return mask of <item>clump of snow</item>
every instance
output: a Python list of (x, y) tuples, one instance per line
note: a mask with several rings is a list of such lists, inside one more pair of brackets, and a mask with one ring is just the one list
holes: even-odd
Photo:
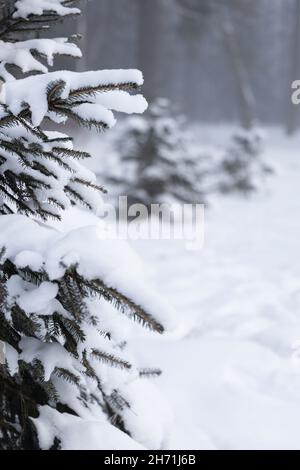
[(108, 109), (121, 112), (128, 114), (132, 114), (133, 110), (137, 114), (141, 114), (145, 112), (148, 106), (148, 103), (142, 95), (132, 95), (122, 90), (113, 90), (96, 96), (96, 101), (101, 104)]
[(19, 356), (16, 350), (13, 348), (7, 343), (5, 345), (5, 358), (7, 362), (10, 373), (12, 376), (16, 373), (18, 372), (19, 368), (18, 364)]
[[(67, 268), (76, 264), (77, 273), (90, 280), (100, 279), (109, 287), (115, 288), (133, 300), (166, 327), (170, 329), (174, 328), (173, 319), (173, 312), (165, 301), (156, 296), (144, 277), (138, 258), (128, 246), (124, 240), (107, 237), (104, 225), (85, 227), (72, 230), (68, 233), (62, 233), (38, 224), (34, 221), (19, 215), (8, 215), (0, 217), (0, 247), (6, 247), (5, 256), (11, 259), (16, 259), (22, 253), (27, 252), (26, 259), (27, 264), (32, 263), (28, 256), (28, 251), (33, 253), (33, 262), (36, 262), (36, 255), (43, 258), (44, 268), (48, 275), (50, 280), (54, 282), (63, 276)], [(36, 299), (39, 310), (48, 302), (48, 310), (53, 308), (51, 303), (56, 287), (46, 284), (23, 298), (25, 306), (34, 309), (34, 305), (30, 305), (30, 299)], [(22, 233), (22, 239), (15, 237), (15, 233)]]
[(34, 420), (38, 432), (41, 448), (46, 450), (52, 445), (55, 435), (60, 439), (63, 450), (143, 450), (144, 448), (126, 434), (109, 424), (98, 420), (87, 420), (83, 423), (82, 419), (61, 413), (47, 406), (39, 407), (40, 417)]
[(164, 449), (169, 447), (169, 439), (171, 430), (174, 425), (172, 412), (166, 399), (154, 384), (145, 380), (140, 380), (130, 382), (122, 388), (123, 397), (131, 402), (131, 407), (125, 409), (123, 415), (126, 421), (127, 427), (134, 439), (151, 449)]
[(110, 128), (114, 126), (116, 122), (113, 113), (99, 104), (85, 103), (77, 105), (72, 108), (72, 112), (73, 112), (81, 119), (88, 122), (96, 122), (105, 123), (106, 126)]
[(74, 366), (75, 361), (66, 351), (64, 347), (57, 343), (46, 343), (33, 338), (25, 337), (20, 340), (19, 345), (22, 351), (20, 358), (30, 364), (34, 359), (38, 359), (42, 364), (44, 368), (44, 373), (45, 381), (49, 381), (52, 374), (56, 367), (64, 368), (76, 374), (77, 372)]
[(58, 291), (58, 285), (53, 283), (47, 282), (43, 282), (36, 288), (25, 292), (18, 298), (18, 303), (23, 310), (28, 313), (38, 313), (41, 311), (43, 312), (51, 301), (56, 298)]
[[(52, 72), (40, 76), (33, 76), (11, 82), (4, 84), (1, 96), (3, 101), (14, 115), (18, 115), (25, 107), (29, 107), (32, 115), (32, 122), (34, 126), (38, 126), (47, 114), (48, 110), (47, 90), (50, 84), (59, 82), (63, 82), (64, 86), (60, 93), (60, 98), (66, 100), (72, 91), (84, 88), (101, 88), (103, 92), (108, 91), (105, 87), (111, 85), (120, 86), (127, 83), (139, 86), (143, 85), (143, 76), (141, 72), (137, 70), (101, 70), (103, 71), (85, 72), (80, 73), (67, 71)], [(141, 109), (141, 99), (130, 101), (130, 108), (129, 105), (129, 100), (122, 98), (118, 104), (118, 110), (128, 112), (134, 113), (136, 108), (139, 113)], [(105, 124), (110, 128), (113, 122), (110, 114)], [(117, 106), (114, 98), (111, 105), (112, 109)], [(95, 106), (95, 113), (99, 108)], [(89, 118), (93, 114), (89, 111)], [(146, 106), (143, 100), (143, 106)]]
[(58, 54), (63, 55), (69, 55), (78, 58), (82, 56), (81, 52), (77, 45), (68, 42), (67, 38), (42, 39), (34, 39), (12, 43), (0, 41), (0, 55), (1, 69), (4, 74), (3, 79), (9, 78), (9, 77), (5, 68), (5, 64), (18, 66), (22, 71), (24, 73), (35, 71), (44, 73), (48, 73), (48, 68), (35, 58), (33, 54), (35, 51), (43, 55), (47, 60), (48, 65), (52, 66), (54, 55)]
[(38, 271), (42, 268), (43, 264), (43, 257), (38, 253), (34, 251), (26, 250), (19, 252), (18, 254), (15, 258), (14, 260), (14, 264), (18, 267), (23, 268), (28, 267), (32, 269), (34, 271)]
[[(0, 246), (6, 248), (6, 257), (13, 259), (19, 254), (25, 251), (28, 251), (42, 255), (45, 246), (53, 240), (53, 238), (59, 237), (59, 232), (49, 228), (42, 224), (39, 224), (23, 216), (16, 215), (12, 215), (7, 219), (8, 216), (0, 216)], [(20, 234), (20, 236), (16, 236), (16, 234)]]
[(13, 15), (14, 18), (22, 18), (26, 19), (31, 15), (36, 15), (40, 16), (47, 12), (54, 12), (60, 16), (64, 16), (72, 14), (80, 14), (80, 10), (77, 8), (72, 8), (64, 5), (65, 1), (63, 0), (19, 0), (15, 2), (15, 11)]

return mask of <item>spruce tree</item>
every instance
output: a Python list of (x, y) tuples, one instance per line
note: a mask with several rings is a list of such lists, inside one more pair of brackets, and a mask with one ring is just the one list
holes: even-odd
[(263, 142), (261, 134), (257, 130), (247, 131), (242, 130), (234, 134), (229, 145), (222, 158), (221, 163), (217, 170), (220, 176), (219, 178), (218, 189), (223, 193), (228, 193), (237, 192), (246, 195), (258, 189), (261, 185), (260, 183), (264, 177), (273, 172), (271, 166), (262, 158), (263, 148)]
[[(160, 374), (157, 370), (139, 370), (126, 352), (125, 342), (121, 340), (116, 311), (159, 333), (165, 331), (162, 322), (156, 319), (150, 291), (140, 285), (128, 285), (121, 270), (123, 245), (115, 255), (115, 243), (103, 245), (98, 228), (87, 227), (66, 233), (53, 228), (48, 223), (53, 219), (59, 221), (64, 211), (75, 204), (96, 212), (102, 202), (103, 189), (96, 181), (95, 175), (82, 166), (81, 161), (90, 156), (86, 152), (73, 149), (72, 138), (60, 132), (44, 130), (48, 120), (60, 125), (71, 118), (80, 125), (101, 130), (109, 129), (115, 122), (112, 111), (141, 112), (147, 107), (142, 95), (129, 94), (143, 84), (142, 74), (135, 70), (121, 70), (86, 72), (48, 72), (56, 54), (80, 57), (79, 47), (67, 39), (42, 37), (58, 20), (81, 13), (71, 0), (20, 0), (4, 4), (0, 26), (0, 75), (4, 83), (1, 94), (0, 117), (0, 339), (5, 344), (5, 363), (0, 365), (0, 449), (58, 449), (64, 446), (64, 430), (70, 421), (72, 428), (85, 422), (110, 423), (122, 431), (139, 439), (134, 427), (135, 413), (129, 414), (134, 398), (122, 393), (124, 383), (135, 380), (145, 376)], [(99, 440), (105, 439), (105, 431), (99, 434)]]
[[(194, 144), (188, 131), (185, 118), (175, 112), (167, 99), (160, 98), (151, 104), (147, 113), (141, 117), (128, 117), (116, 132), (116, 137), (113, 141), (117, 162), (104, 170), (103, 175), (111, 186), (116, 188), (115, 193), (121, 193), (127, 196), (130, 203), (142, 203), (146, 205), (168, 202), (200, 203), (204, 201), (206, 191), (205, 182), (208, 155), (199, 152)], [(127, 170), (120, 173), (120, 166)]]

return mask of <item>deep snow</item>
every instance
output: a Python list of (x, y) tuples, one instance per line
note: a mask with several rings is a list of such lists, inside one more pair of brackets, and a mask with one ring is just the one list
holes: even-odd
[(300, 363), (299, 359), (300, 341), (300, 185), (299, 139), (288, 142), (271, 132), (267, 141), (268, 155), (277, 172), (262, 192), (248, 199), (229, 197), (214, 201), (210, 210), (206, 211), (205, 239), (204, 248), (198, 253), (187, 251), (182, 243), (140, 241), (135, 243), (135, 247), (152, 270), (153, 278), (159, 288), (176, 308), (180, 325), (181, 338), (172, 337), (136, 342), (136, 348), (150, 362), (156, 361), (163, 369), (165, 373), (156, 381), (172, 407), (175, 421), (169, 443), (170, 448), (265, 449), (300, 449)]
[[(299, 157), (300, 137), (287, 141), (279, 132), (271, 131), (267, 139), (267, 156), (276, 171), (259, 193), (246, 199), (236, 196), (214, 198), (206, 212), (204, 248), (198, 252), (188, 251), (183, 241), (138, 241), (130, 242), (140, 255), (157, 290), (176, 311), (177, 330), (162, 336), (141, 332), (140, 328), (134, 329), (131, 340), (141, 366), (160, 366), (164, 375), (154, 380), (173, 412), (173, 424), (169, 426), (165, 440), (165, 449), (300, 449), (300, 259), (298, 255), (300, 243), (300, 161)], [(64, 218), (67, 228), (91, 224), (91, 217), (81, 211), (80, 220), (72, 211)], [(215, 129), (211, 136), (220, 140), (222, 131)]]

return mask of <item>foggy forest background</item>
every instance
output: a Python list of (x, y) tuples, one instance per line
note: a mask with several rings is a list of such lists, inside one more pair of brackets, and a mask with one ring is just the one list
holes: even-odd
[[(159, 97), (168, 97), (179, 111), (184, 113), (192, 120), (202, 123), (236, 122), (247, 128), (258, 122), (264, 125), (281, 125), (290, 133), (294, 132), (300, 125), (300, 109), (291, 104), (291, 83), (300, 76), (300, 0), (142, 0), (82, 0), (83, 17), (67, 22), (58, 30), (66, 34), (74, 32), (74, 20), (78, 33), (83, 35), (80, 45), (83, 51), (84, 59), (79, 60), (76, 66), (78, 70), (105, 68), (140, 68), (145, 74), (144, 94), (150, 102)], [(62, 64), (69, 68), (75, 67), (71, 60)]]

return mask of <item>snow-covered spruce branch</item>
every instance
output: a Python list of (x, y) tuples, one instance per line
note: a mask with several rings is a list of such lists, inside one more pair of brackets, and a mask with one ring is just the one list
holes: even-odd
[(56, 38), (52, 39), (33, 39), (16, 43), (0, 41), (0, 77), (6, 81), (14, 79), (13, 75), (7, 70), (7, 65), (18, 67), (23, 73), (34, 72), (48, 73), (48, 69), (41, 61), (41, 59), (45, 58), (49, 66), (53, 66), (53, 60), (56, 55), (62, 55), (77, 58), (82, 57), (81, 51), (76, 44), (70, 42), (65, 38)]
[[(0, 365), (0, 449), (55, 449), (68, 447), (69, 429), (75, 425), (81, 436), (83, 428), (91, 440), (97, 435), (96, 445), (104, 445), (106, 437), (128, 443), (127, 433), (138, 440), (144, 440), (137, 430), (146, 425), (139, 400), (143, 399), (147, 386), (140, 383), (141, 374), (134, 357), (124, 345), (127, 327), (126, 316), (160, 334), (168, 323), (165, 314), (169, 309), (156, 297), (143, 279), (136, 257), (122, 240), (109, 241), (101, 233), (101, 226), (87, 227), (65, 232), (61, 224), (58, 231), (47, 224), (49, 219), (59, 220), (63, 211), (80, 204), (95, 212), (102, 203), (100, 195), (103, 191), (94, 174), (85, 168), (80, 161), (89, 157), (88, 153), (74, 149), (72, 139), (60, 132), (46, 131), (41, 126), (47, 119), (60, 124), (70, 118), (85, 126), (107, 129), (115, 124), (114, 112), (142, 113), (148, 105), (142, 96), (129, 93), (143, 85), (142, 73), (135, 70), (122, 70), (86, 72), (81, 74), (65, 71), (49, 73), (39, 61), (44, 56), (51, 67), (54, 55), (67, 53), (79, 57), (79, 48), (63, 39), (42, 40), (27, 38), (30, 32), (48, 29), (52, 22), (78, 12), (71, 1), (53, 0), (20, 0), (13, 2), (13, 9), (0, 23), (0, 74), (5, 83), (1, 92), (0, 117), (0, 338), (6, 345), (6, 365)], [(42, 74), (16, 80), (6, 68), (14, 65), (25, 73), (38, 72)], [(155, 436), (147, 445), (156, 449), (160, 444)], [(138, 269), (128, 280), (128, 266)], [(151, 407), (149, 392), (145, 407)]]
[(79, 0), (66, 1), (60, 0), (20, 0), (16, 1), (12, 0), (8, 0), (2, 11), (2, 16), (0, 22), (0, 40), (7, 40), (16, 39), (21, 35), (39, 32), (45, 32), (49, 30), (52, 25), (62, 20), (63, 17), (81, 14), (80, 10), (71, 6), (79, 2)]
[[(67, 38), (39, 38), (31, 39), (29, 34), (48, 31), (50, 24), (54, 24), (64, 16), (68, 16), (81, 13), (79, 9), (70, 7), (72, 2), (64, 2), (57, 0), (22, 0), (15, 2), (11, 1), (2, 12), (2, 18), (0, 21), (0, 77), (6, 81), (15, 79), (13, 75), (7, 68), (7, 66), (20, 68), (23, 73), (34, 72), (40, 72), (44, 73), (49, 70), (42, 62), (43, 58), (47, 60), (48, 66), (52, 66), (54, 56), (59, 55), (65, 55), (77, 58), (82, 56), (81, 52), (77, 45), (67, 40)], [(25, 41), (19, 39), (25, 37)]]
[(67, 71), (47, 73), (40, 76), (34, 76), (6, 83), (3, 87), (2, 95), (8, 109), (14, 116), (27, 115), (30, 110), (32, 124), (37, 128), (45, 117), (55, 121), (64, 121), (70, 116), (79, 120), (81, 124), (89, 124), (106, 129), (111, 127), (116, 123), (112, 111), (115, 110), (128, 113), (136, 112), (141, 113), (145, 111), (147, 104), (144, 98), (140, 95), (131, 95), (123, 90), (137, 90), (143, 83), (143, 77), (140, 71), (133, 70), (105, 70), (101, 71), (77, 73)]
[[(99, 368), (108, 365), (136, 374), (132, 360), (117, 356), (115, 352), (116, 344), (116, 331), (106, 328), (102, 312), (101, 319), (91, 313), (100, 307), (99, 298), (103, 298), (123, 311), (130, 309), (130, 314), (150, 328), (162, 332), (163, 328), (152, 316), (116, 288), (119, 282), (115, 279), (115, 287), (107, 288), (103, 282), (96, 279), (96, 272), (104, 273), (105, 257), (113, 259), (113, 252), (105, 254), (102, 263), (103, 248), (107, 250), (106, 243), (97, 239), (97, 232), (89, 228), (84, 229), (84, 238), (88, 244), (88, 250), (81, 242), (83, 233), (72, 232), (68, 235), (60, 235), (53, 230), (17, 215), (0, 218), (1, 241), (6, 240), (7, 250), (1, 250), (2, 258), (0, 289), (1, 309), (5, 314), (1, 318), (0, 338), (13, 347), (14, 354), (8, 358), (11, 372), (17, 367), (21, 385), (24, 378), (23, 373), (30, 374), (32, 385), (37, 381), (37, 387), (60, 408), (61, 403), (72, 402), (75, 390), (69, 390), (71, 396), (67, 398), (58, 394), (56, 388), (59, 383), (60, 389), (65, 381), (82, 390), (82, 373), (96, 381), (98, 392), (92, 390), (103, 409), (109, 410), (113, 404), (128, 403), (122, 397), (122, 393), (115, 388), (111, 391), (99, 381)], [(119, 269), (119, 262), (125, 266), (125, 275), (127, 262), (120, 259), (120, 253), (114, 253), (115, 261), (105, 276), (112, 279), (111, 275)], [(10, 235), (21, 231), (26, 242), (19, 244), (17, 240)], [(136, 286), (145, 299), (152, 297), (152, 293), (143, 292), (136, 281)], [(158, 371), (144, 373), (137, 370), (136, 375), (158, 375)], [(19, 356), (19, 366), (12, 358), (17, 352)], [(122, 419), (120, 414), (112, 413), (117, 422)], [(76, 266), (68, 265), (76, 258), (80, 260)], [(35, 414), (39, 415), (37, 406), (43, 404), (35, 401)], [(16, 389), (16, 394), (22, 393), (22, 386)], [(95, 249), (100, 250), (95, 261)], [(115, 252), (117, 247), (113, 244), (110, 248)], [(71, 258), (69, 252), (71, 246), (73, 251)]]
[(101, 201), (94, 195), (104, 191), (97, 183), (92, 173), (84, 169), (76, 160), (88, 157), (86, 153), (73, 150), (71, 140), (58, 133), (35, 133), (29, 134), (30, 124), (24, 128), (20, 122), (12, 128), (2, 129), (0, 133), (0, 193), (6, 202), (0, 209), (2, 213), (12, 213), (16, 211), (27, 215), (38, 216), (44, 220), (49, 217), (60, 219), (60, 212), (67, 208), (74, 199), (89, 208), (96, 210), (97, 206)]
[(74, 8), (71, 6), (77, 3), (81, 0), (17, 0), (15, 3), (15, 11), (12, 16), (15, 18), (21, 18), (30, 19), (33, 15), (40, 16), (47, 14), (56, 14), (59, 18), (74, 14), (76, 15), (80, 14), (80, 10), (78, 8)]
[[(1, 138), (0, 147), (0, 161), (2, 172), (0, 176), (0, 194), (11, 203), (11, 210), (15, 206), (19, 212), (28, 215), (37, 213), (44, 221), (49, 217), (60, 219), (60, 212), (68, 207), (70, 203), (79, 203), (95, 211), (101, 202), (95, 191), (101, 193), (105, 190), (97, 184), (95, 176), (78, 163), (78, 159), (90, 157), (87, 153), (74, 150), (71, 139), (62, 134), (42, 131), (38, 126), (45, 117), (55, 121), (64, 121), (69, 117), (74, 119), (82, 125), (105, 130), (116, 123), (112, 110), (131, 112), (143, 112), (147, 105), (142, 95), (131, 95), (122, 89), (137, 89), (144, 81), (140, 73), (132, 70), (124, 71), (110, 71), (89, 72), (81, 74), (68, 72), (57, 72), (10, 82), (3, 86), (2, 94), (4, 103), (1, 108), (0, 129)], [(14, 125), (14, 131), (7, 131), (7, 126)], [(9, 213), (7, 206), (3, 206), (4, 213)], [(63, 76), (60, 81), (57, 76)]]
[(114, 288), (106, 286), (103, 282), (97, 279), (90, 282), (83, 281), (88, 288), (104, 297), (108, 301), (113, 303), (116, 308), (127, 314), (131, 317), (136, 321), (147, 327), (151, 330), (155, 331), (159, 333), (163, 333), (164, 329), (163, 325), (157, 321), (154, 317), (145, 311), (142, 307)]

